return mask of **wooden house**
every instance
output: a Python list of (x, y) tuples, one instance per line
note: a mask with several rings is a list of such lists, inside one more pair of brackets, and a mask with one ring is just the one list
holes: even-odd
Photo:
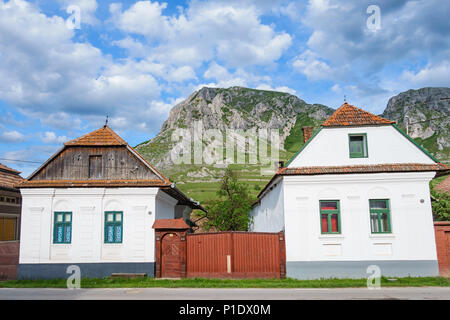
[(15, 170), (0, 163), (0, 241), (8, 241), (19, 240), (20, 236), (20, 225), (21, 201), (21, 195), (19, 190), (14, 186), (23, 181), (19, 171)]
[(105, 126), (77, 139), (68, 142), (19, 186), (23, 198), (22, 215), (22, 234), (18, 272), (18, 278), (63, 278), (67, 276), (66, 270), (69, 265), (78, 265), (81, 269), (81, 277), (102, 277), (117, 273), (144, 273), (152, 277), (154, 273), (155, 235), (152, 226), (155, 220), (162, 219), (187, 218), (193, 209), (203, 210), (200, 204), (190, 199), (131, 147), (110, 128)]

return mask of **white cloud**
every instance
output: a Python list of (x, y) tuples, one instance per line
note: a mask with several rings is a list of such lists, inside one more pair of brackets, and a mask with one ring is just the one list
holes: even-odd
[(129, 36), (125, 38), (120, 40), (112, 41), (112, 44), (125, 49), (128, 51), (128, 56), (132, 58), (140, 57), (144, 57), (148, 55), (149, 53), (149, 48), (143, 44), (141, 42), (137, 41)]
[(272, 91), (283, 92), (288, 93), (293, 95), (297, 95), (297, 92), (293, 89), (286, 86), (281, 86), (273, 88), (269, 85), (265, 84), (262, 84), (258, 86), (257, 85), (256, 89)]
[(51, 144), (62, 144), (67, 141), (70, 140), (65, 136), (57, 136), (54, 132), (50, 131), (48, 131), (43, 134), (41, 134), (41, 139), (44, 143)]
[(209, 67), (205, 72), (203, 76), (207, 79), (225, 80), (229, 80), (233, 77), (228, 70), (224, 67), (220, 65), (215, 62), (212, 62), (209, 66)]
[(33, 146), (26, 148), (17, 150), (7, 151), (2, 154), (2, 158), (14, 160), (28, 161), (39, 162), (35, 163), (15, 161), (4, 161), (5, 164), (11, 167), (18, 169), (22, 171), (22, 176), (25, 177), (29, 176), (32, 172), (38, 168), (40, 164), (47, 160), (52, 154), (56, 152), (59, 147), (53, 146), (43, 145), (45, 146)]
[(187, 80), (196, 79), (196, 77), (194, 69), (190, 66), (183, 66), (181, 67), (172, 69), (168, 74), (166, 79), (170, 81), (177, 82), (181, 82)]
[(258, 9), (253, 5), (234, 5), (223, 2), (203, 2), (193, 1), (185, 12), (181, 12), (176, 16), (167, 16), (162, 13), (167, 5), (149, 1), (139, 1), (123, 12), (120, 4), (111, 4), (110, 9), (113, 16), (112, 20), (119, 29), (126, 32), (145, 36), (148, 41), (158, 41), (153, 47), (151, 58), (156, 61), (172, 64), (198, 66), (203, 62), (217, 58), (223, 61), (228, 65), (234, 67), (241, 67), (251, 65), (271, 64), (278, 60), (286, 49), (290, 46), (292, 39), (290, 35), (284, 32), (275, 32), (272, 26), (265, 25), (261, 22)]
[(342, 93), (342, 89), (338, 84), (334, 84), (331, 88), (332, 91), (336, 93), (340, 93), (338, 94)]
[[(74, 125), (79, 127), (81, 121), (96, 116), (103, 118), (107, 115), (135, 118), (137, 108), (143, 108), (160, 96), (160, 86), (150, 70), (140, 69), (127, 61), (114, 61), (88, 42), (74, 42), (74, 31), (67, 28), (64, 19), (58, 16), (48, 17), (40, 12), (37, 7), (23, 0), (17, 0), (6, 2), (0, 1), (0, 57), (2, 62), (0, 66), (0, 99), (14, 105), (24, 114), (40, 119), (42, 123), (57, 127)], [(164, 72), (169, 77), (186, 79), (192, 76), (186, 68), (178, 69), (174, 68)], [(152, 123), (157, 123), (162, 120), (151, 116), (146, 119), (138, 119)], [(21, 23), (16, 23), (17, 19), (21, 19)]]
[(429, 64), (420, 70), (416, 72), (410, 71), (404, 71), (400, 78), (404, 81), (406, 81), (410, 83), (416, 87), (431, 86), (450, 86), (450, 61), (443, 61), (436, 64)]
[(158, 4), (158, 2), (144, 1), (138, 1), (131, 6), (128, 10), (121, 12), (121, 4), (117, 3), (110, 4), (110, 11), (114, 18), (117, 27), (124, 31), (131, 33), (140, 34), (146, 36), (149, 40), (155, 38), (160, 39), (168, 36), (169, 29), (171, 28), (168, 17), (162, 16), (162, 11), (167, 7), (167, 3)]
[[(334, 67), (344, 64), (352, 64), (354, 68), (353, 73), (367, 72), (371, 73), (380, 71), (384, 65), (398, 61), (403, 58), (412, 59), (425, 53), (431, 53), (434, 57), (448, 55), (450, 39), (444, 36), (448, 31), (450, 24), (447, 13), (450, 8), (450, 4), (438, 0), (416, 1), (403, 1), (399, 0), (385, 1), (379, 4), (381, 12), (381, 29), (376, 32), (369, 30), (366, 23), (370, 15), (365, 12), (368, 6), (375, 3), (368, 0), (361, 1), (347, 0), (310, 0), (305, 14), (302, 19), (302, 23), (311, 29), (312, 33), (307, 42), (308, 49), (322, 59), (328, 61)], [(441, 10), (436, 10), (437, 6)]]
[(24, 135), (17, 131), (14, 130), (10, 131), (5, 131), (1, 134), (0, 135), (0, 141), (7, 143), (19, 143), (24, 141)]
[(298, 71), (302, 73), (310, 80), (317, 80), (330, 79), (334, 77), (336, 73), (326, 62), (320, 60), (315, 53), (308, 50), (296, 57), (292, 65)]

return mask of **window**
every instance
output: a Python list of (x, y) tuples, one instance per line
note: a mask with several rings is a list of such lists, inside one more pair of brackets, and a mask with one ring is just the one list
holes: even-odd
[(104, 239), (105, 243), (122, 243), (123, 223), (123, 212), (110, 211), (105, 213), (105, 235)]
[(368, 157), (367, 144), (367, 138), (366, 134), (350, 134), (349, 137), (349, 146), (350, 158), (364, 158)]
[(56, 243), (71, 243), (71, 238), (72, 216), (72, 212), (55, 212), (54, 217), (54, 227), (53, 242)]
[(391, 233), (390, 212), (389, 204), (389, 200), (384, 199), (378, 200), (369, 200), (370, 208), (370, 215), (371, 233)]
[(91, 155), (93, 156), (89, 156), (89, 178), (94, 179), (101, 179), (102, 177), (102, 156), (100, 155)]
[(320, 202), (320, 207), (321, 229), (321, 234), (334, 233), (341, 233), (340, 220), (340, 213), (339, 200), (324, 200)]
[(17, 218), (14, 218), (0, 217), (0, 241), (8, 241), (17, 240)]

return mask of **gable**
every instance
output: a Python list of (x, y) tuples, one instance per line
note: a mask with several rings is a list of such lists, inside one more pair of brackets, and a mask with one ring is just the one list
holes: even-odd
[(66, 142), (64, 146), (34, 172), (30, 176), (20, 187), (35, 185), (40, 181), (47, 186), (58, 185), (76, 185), (89, 186), (93, 184), (97, 186), (103, 184), (108, 186), (121, 184), (132, 185), (147, 185), (170, 184), (169, 180), (160, 173), (111, 129), (106, 125), (101, 128), (71, 141)]
[(66, 147), (37, 172), (29, 178), (30, 181), (41, 180), (158, 180), (165, 181), (160, 176), (132, 153), (126, 146), (120, 147)]
[[(417, 163), (432, 164), (438, 162), (431, 156), (419, 147), (398, 129), (393, 125), (379, 125), (377, 126), (359, 126), (323, 127), (316, 133), (293, 159), (288, 163), (287, 167), (320, 166), (364, 165), (373, 164)], [(367, 146), (368, 156), (364, 158), (351, 158), (349, 155), (349, 134), (365, 134), (367, 138)]]

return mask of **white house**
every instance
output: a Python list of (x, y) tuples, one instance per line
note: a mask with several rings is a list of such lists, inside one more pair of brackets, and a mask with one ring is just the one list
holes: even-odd
[(284, 167), (280, 168), (268, 184), (260, 193), (251, 213), (254, 220), (250, 231), (272, 232), (285, 231), (286, 243), (287, 276), (301, 279), (324, 278), (359, 278), (368, 277), (367, 268), (372, 265), (378, 266), (384, 276), (438, 276), (438, 267), (430, 199), (429, 181), (438, 173), (446, 172), (450, 168), (440, 163), (399, 129), (395, 123), (345, 103), (306, 141), (302, 148)]
[(154, 275), (155, 248), (153, 222), (157, 219), (188, 217), (193, 208), (204, 210), (199, 204), (188, 198), (167, 179), (106, 125), (100, 129), (68, 142), (19, 186), (22, 196), (22, 217), (20, 251), (18, 278), (67, 278), (67, 266), (78, 265), (81, 269), (81, 277), (104, 277), (116, 273), (146, 273), (149, 277)]

